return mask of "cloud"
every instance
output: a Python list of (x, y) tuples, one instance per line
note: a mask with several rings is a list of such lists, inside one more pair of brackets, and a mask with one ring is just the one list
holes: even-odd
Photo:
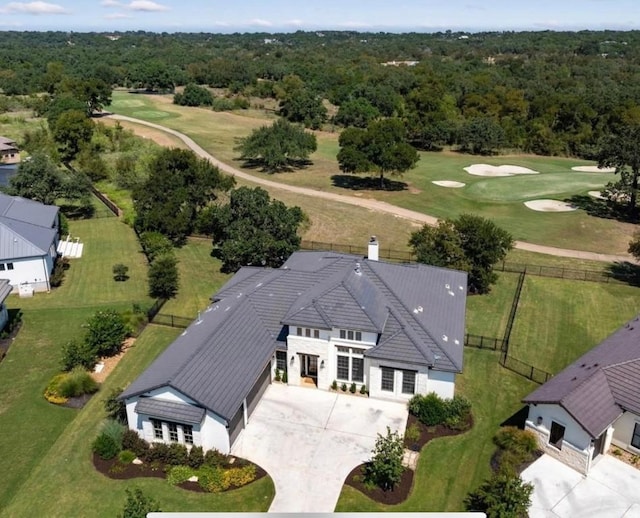
[(303, 25), (305, 25), (304, 24), (303, 20), (297, 19), (293, 19), (291, 20), (286, 21), (283, 23), (287, 26), (294, 26), (299, 27)]
[(116, 0), (103, 0), (100, 4), (104, 7), (122, 7), (124, 4)]
[(264, 27), (270, 27), (273, 25), (271, 21), (260, 19), (253, 19), (249, 21), (249, 24), (252, 25)]
[(10, 14), (17, 13), (34, 15), (51, 14), (69, 14), (69, 12), (60, 5), (39, 1), (26, 3), (22, 2), (11, 2), (7, 4), (0, 10), (1, 12)]
[(103, 17), (106, 19), (112, 20), (123, 19), (128, 19), (132, 18), (132, 16), (125, 13), (113, 13), (105, 16)]
[(166, 11), (170, 9), (165, 6), (150, 0), (135, 0), (131, 2), (126, 6), (129, 10), (140, 11), (153, 12), (162, 11)]

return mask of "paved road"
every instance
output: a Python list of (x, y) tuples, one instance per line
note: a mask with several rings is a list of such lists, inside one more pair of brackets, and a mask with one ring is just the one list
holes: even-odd
[[(173, 129), (143, 120), (121, 115), (111, 114), (109, 118), (125, 121), (150, 127), (175, 136), (181, 140), (200, 157), (205, 158), (225, 172), (253, 183), (268, 187), (275, 188), (302, 195), (325, 199), (370, 209), (379, 212), (385, 212), (404, 219), (433, 226), (437, 224), (438, 218), (418, 212), (406, 209), (381, 201), (334, 193), (314, 190), (314, 189), (289, 185), (251, 175), (222, 162), (210, 154), (189, 137)], [(629, 255), (613, 255), (539, 245), (522, 241), (515, 241), (515, 248), (555, 256), (607, 262), (636, 261)]]

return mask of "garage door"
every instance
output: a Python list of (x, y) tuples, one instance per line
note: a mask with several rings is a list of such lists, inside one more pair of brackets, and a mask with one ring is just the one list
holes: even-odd
[(240, 432), (244, 427), (244, 411), (242, 404), (229, 423), (229, 441), (231, 447)]
[(271, 379), (271, 363), (269, 362), (261, 374), (253, 387), (247, 397), (247, 402), (248, 410), (247, 415), (250, 416), (260, 400), (264, 392), (270, 383)]

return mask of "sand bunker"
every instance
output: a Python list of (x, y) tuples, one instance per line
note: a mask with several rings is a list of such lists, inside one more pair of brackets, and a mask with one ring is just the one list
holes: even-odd
[(600, 168), (597, 166), (577, 166), (570, 168), (574, 171), (583, 172), (608, 173), (615, 173), (616, 168)]
[(527, 174), (539, 174), (539, 172), (524, 167), (509, 165), (494, 166), (485, 164), (474, 164), (463, 169), (470, 174), (479, 176), (498, 177), (503, 177)]
[(567, 212), (577, 210), (577, 207), (569, 203), (564, 202), (556, 200), (546, 199), (542, 199), (538, 200), (533, 200), (525, 202), (524, 203), (525, 206), (532, 210), (544, 212)]
[(432, 181), (433, 184), (444, 187), (453, 188), (460, 188), (465, 186), (466, 184), (461, 182), (453, 181), (444, 180), (440, 181)]
[(597, 199), (604, 200), (606, 199), (605, 195), (604, 197), (601, 191), (588, 191), (589, 196), (590, 196)]

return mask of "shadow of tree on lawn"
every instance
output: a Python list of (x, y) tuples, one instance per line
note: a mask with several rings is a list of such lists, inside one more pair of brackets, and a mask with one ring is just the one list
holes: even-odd
[(312, 164), (312, 160), (289, 160), (287, 164), (281, 167), (275, 168), (268, 168), (262, 159), (236, 159), (242, 163), (242, 167), (247, 169), (258, 170), (265, 173), (270, 174), (288, 172), (293, 172), (297, 170), (302, 170), (306, 169)]
[(606, 219), (613, 219), (620, 222), (635, 223), (639, 221), (637, 215), (631, 214), (627, 206), (624, 204), (604, 199), (599, 199), (586, 195), (575, 195), (563, 201), (571, 204), (593, 216)]
[(640, 286), (640, 265), (629, 262), (615, 262), (608, 266), (607, 270), (611, 277), (615, 279), (629, 284), (633, 286)]
[(337, 187), (353, 190), (373, 190), (396, 191), (408, 190), (408, 186), (405, 182), (384, 178), (384, 187), (381, 187), (379, 177), (368, 176), (364, 177), (353, 175), (343, 174), (345, 175), (338, 174), (331, 176), (332, 184)]

